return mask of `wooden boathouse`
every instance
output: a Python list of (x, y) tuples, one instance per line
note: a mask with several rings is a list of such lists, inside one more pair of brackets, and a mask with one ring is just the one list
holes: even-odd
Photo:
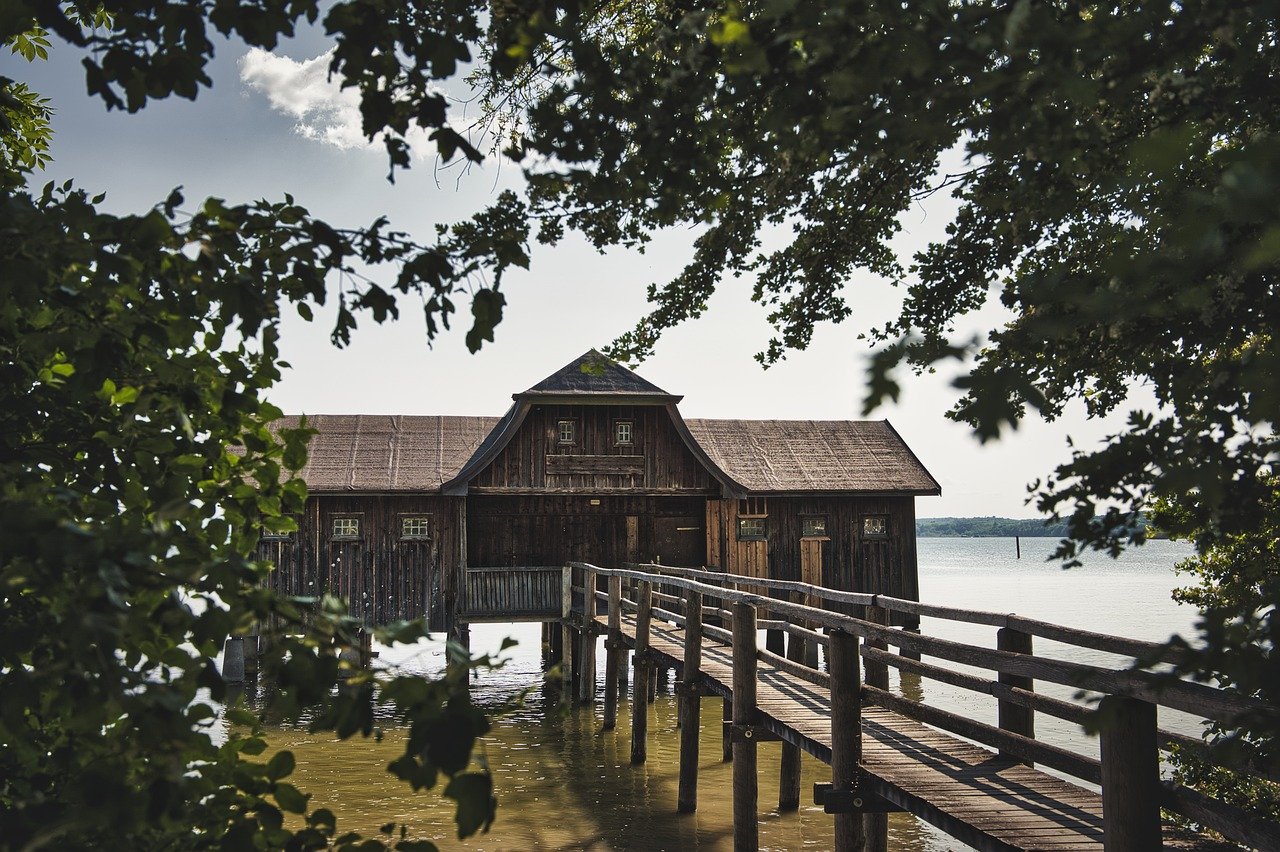
[[(684, 420), (677, 406), (682, 399), (592, 350), (519, 394), (501, 418), (450, 416), (313, 415), (305, 422), (316, 431), (302, 472), (311, 493), (296, 534), (263, 538), (257, 555), (276, 564), (270, 583), (282, 592), (310, 595), (328, 591), (348, 599), (352, 614), (370, 625), (425, 616), (432, 630), (446, 630), (471, 621), (540, 618), (559, 608), (559, 569), (569, 561), (614, 564), (633, 562), (705, 567), (733, 574), (805, 582), (833, 589), (918, 598), (914, 499), (941, 493), (938, 484), (887, 421)], [(528, 580), (519, 594), (488, 595), (488, 574), (527, 571)], [(296, 426), (302, 418), (289, 416), (281, 425)]]

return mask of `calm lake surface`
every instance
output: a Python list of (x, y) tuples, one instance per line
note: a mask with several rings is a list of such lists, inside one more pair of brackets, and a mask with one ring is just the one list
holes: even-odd
[[(442, 849), (526, 850), (689, 849), (732, 849), (731, 764), (721, 763), (721, 702), (714, 698), (703, 701), (698, 813), (676, 815), (678, 751), (674, 695), (660, 692), (650, 723), (647, 765), (629, 765), (629, 701), (620, 705), (617, 732), (601, 733), (601, 707), (562, 710), (542, 692), (539, 625), (477, 625), (472, 628), (473, 652), (496, 651), (504, 636), (519, 640), (502, 669), (482, 675), (472, 688), (475, 702), (496, 711), (530, 688), (526, 702), (498, 718), (479, 755), (494, 772), (499, 802), (498, 818), (490, 834), (457, 842), (450, 803), (431, 790), (416, 794), (384, 771), (403, 748), (403, 733), (387, 718), (385, 740), (340, 743), (293, 728), (270, 732), (272, 746), (293, 749), (299, 763), (292, 781), (314, 796), (311, 805), (329, 807), (339, 816), (338, 830), (354, 829), (376, 835), (378, 826), (392, 819), (410, 824), (413, 836), (434, 839)], [(1015, 560), (1013, 539), (921, 538), (919, 544), (921, 598), (925, 601), (1020, 614), (1097, 631), (1155, 641), (1192, 630), (1196, 611), (1172, 602), (1169, 591), (1187, 581), (1174, 575), (1173, 564), (1192, 553), (1186, 544), (1155, 540), (1114, 560), (1104, 556), (1086, 557), (1084, 566), (1067, 571), (1045, 561), (1057, 539), (1022, 539), (1022, 559)], [(776, 812), (780, 745), (770, 742), (759, 746), (761, 849), (829, 849), (832, 818), (807, 801), (814, 782), (830, 780), (828, 768), (805, 755), (801, 810), (783, 815)], [(891, 687), (940, 706), (995, 722), (995, 699), (927, 681), (901, 684), (892, 672)], [(897, 813), (890, 818), (890, 845), (894, 850), (940, 850), (968, 848), (910, 816)], [(433, 674), (444, 665), (441, 646), (425, 642), (411, 648), (380, 648), (380, 663)], [(1037, 714), (1037, 736), (1097, 755), (1097, 744), (1074, 725)], [(924, 619), (924, 633), (995, 647), (994, 629)], [(1037, 639), (1037, 651), (1076, 661), (1115, 665), (1117, 658)], [(1198, 734), (1193, 721), (1172, 713), (1160, 718), (1163, 726)], [(1067, 698), (1072, 692), (1037, 683), (1038, 689)], [(598, 652), (600, 690), (603, 695), (603, 652)]]

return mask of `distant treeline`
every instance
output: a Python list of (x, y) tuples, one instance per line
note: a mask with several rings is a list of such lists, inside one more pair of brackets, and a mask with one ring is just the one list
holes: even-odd
[(1061, 521), (1046, 524), (1042, 518), (1018, 519), (993, 517), (979, 518), (966, 518), (948, 517), (944, 518), (921, 518), (916, 521), (917, 536), (922, 537), (1063, 537), (1066, 532), (1065, 522)]

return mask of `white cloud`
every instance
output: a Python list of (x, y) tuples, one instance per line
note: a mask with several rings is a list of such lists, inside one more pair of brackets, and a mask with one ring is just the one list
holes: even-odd
[(332, 50), (311, 59), (299, 61), (252, 47), (239, 61), (240, 79), (251, 89), (266, 96), (273, 109), (296, 119), (295, 130), (304, 137), (323, 142), (344, 150), (378, 148), (378, 140), (370, 141), (362, 133), (358, 94), (352, 87), (345, 90), (327, 76)]

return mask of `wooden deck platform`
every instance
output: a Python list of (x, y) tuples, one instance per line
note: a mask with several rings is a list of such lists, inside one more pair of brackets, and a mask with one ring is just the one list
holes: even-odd
[[(1102, 800), (1098, 793), (1000, 756), (990, 750), (878, 707), (863, 707), (863, 755), (870, 791), (980, 850), (1095, 850), (1103, 848)], [(827, 690), (761, 661), (758, 668), (758, 702), (761, 725), (820, 761), (831, 763), (831, 702)], [(704, 638), (701, 667), (704, 684), (712, 692), (728, 698), (732, 682), (732, 649), (719, 641)], [(650, 649), (677, 668), (683, 658), (684, 630), (655, 619), (650, 628)], [(1217, 849), (1232, 848), (1166, 827), (1165, 847), (1184, 849)], [(623, 642), (634, 646), (636, 622), (630, 613), (622, 621)]]

